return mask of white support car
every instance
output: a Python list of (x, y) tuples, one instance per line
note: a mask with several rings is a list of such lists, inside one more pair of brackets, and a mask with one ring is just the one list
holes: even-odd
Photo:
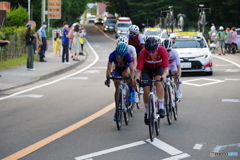
[(212, 75), (213, 74), (212, 65), (212, 55), (205, 39), (202, 34), (203, 33), (195, 32), (176, 32), (178, 33), (174, 33), (170, 34), (170, 38), (173, 39), (174, 43), (173, 45), (173, 49), (177, 50), (177, 51), (180, 55), (182, 72), (204, 72), (208, 75)]

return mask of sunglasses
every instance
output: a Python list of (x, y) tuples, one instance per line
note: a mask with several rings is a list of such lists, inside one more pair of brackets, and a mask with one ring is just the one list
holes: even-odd
[(130, 32), (131, 35), (136, 35), (136, 33), (134, 33)]
[(167, 52), (170, 52), (171, 50), (172, 49), (168, 49)]
[(148, 53), (154, 54), (156, 51), (157, 50), (151, 50), (153, 51), (148, 51)]

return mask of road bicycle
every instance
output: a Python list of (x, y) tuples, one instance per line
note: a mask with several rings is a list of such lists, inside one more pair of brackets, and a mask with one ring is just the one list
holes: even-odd
[(150, 92), (148, 98), (148, 109), (147, 118), (149, 121), (149, 132), (150, 140), (153, 141), (155, 136), (154, 134), (154, 130), (156, 131), (156, 135), (158, 136), (160, 131), (160, 119), (159, 110), (159, 106), (157, 101), (156, 90), (155, 82), (162, 82), (162, 79), (158, 80), (138, 80), (137, 79), (138, 83), (143, 82), (150, 82)]
[(118, 89), (117, 88), (116, 99), (116, 121), (117, 129), (120, 130), (122, 126), (122, 122), (123, 118), (121, 117), (124, 117), (125, 124), (127, 125), (129, 124), (130, 116), (133, 116), (129, 114), (133, 114), (132, 109), (133, 102), (128, 102), (129, 92), (130, 94), (129, 88), (125, 80), (130, 79), (130, 77), (123, 77), (119, 76), (117, 77), (109, 77), (109, 79), (115, 80), (119, 80)]
[(177, 15), (178, 21), (177, 26), (178, 24), (178, 30), (179, 28), (182, 32), (184, 29), (184, 22), (185, 14), (180, 13)]
[(174, 15), (173, 11), (172, 6), (167, 7), (169, 8), (169, 10), (161, 11), (161, 15), (164, 11), (165, 12), (167, 13), (164, 23), (165, 23), (166, 30), (169, 35), (169, 31), (173, 32), (174, 30), (175, 22)]
[(202, 8), (205, 6), (202, 4), (198, 5), (201, 7), (199, 8), (198, 9), (199, 15), (198, 20), (198, 24), (197, 22), (198, 26), (198, 31), (203, 33), (204, 34), (205, 27), (206, 23), (207, 25), (206, 18), (205, 10), (209, 10), (211, 14), (211, 8)]
[(163, 83), (165, 95), (164, 96), (164, 101), (165, 111), (167, 119), (169, 125), (171, 125), (172, 121), (172, 115), (173, 115), (175, 120), (177, 120), (178, 116), (178, 104), (180, 101), (181, 100), (177, 98), (176, 90), (176, 84), (173, 82), (172, 77), (175, 76), (179, 77), (178, 76), (177, 74), (171, 75), (173, 74), (170, 74), (167, 76), (166, 83)]

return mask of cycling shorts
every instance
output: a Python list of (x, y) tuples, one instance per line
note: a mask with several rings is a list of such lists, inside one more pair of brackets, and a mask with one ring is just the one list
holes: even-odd
[(174, 61), (170, 63), (169, 64), (169, 70), (173, 71), (177, 71), (178, 70), (176, 64), (176, 62)]
[[(150, 68), (148, 68), (144, 67), (142, 71), (142, 80), (152, 80), (154, 76), (160, 75), (160, 77), (163, 73), (163, 67), (161, 66), (159, 67), (154, 69)], [(151, 82), (143, 82), (142, 85), (143, 87), (148, 86), (150, 86)]]
[(122, 72), (129, 67), (126, 67), (128, 66), (124, 67), (116, 67), (114, 71), (114, 77), (122, 76)]

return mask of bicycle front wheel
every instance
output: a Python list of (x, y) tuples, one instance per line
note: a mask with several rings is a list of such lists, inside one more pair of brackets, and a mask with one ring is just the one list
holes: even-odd
[(117, 92), (116, 103), (116, 121), (117, 129), (120, 130), (122, 125), (122, 110), (123, 100), (122, 89), (119, 88)]
[(172, 109), (171, 98), (171, 94), (170, 89), (168, 86), (167, 89), (164, 91), (166, 92), (165, 95), (165, 103), (164, 101), (165, 104), (167, 116), (167, 120), (169, 125), (171, 125), (172, 121)]
[(149, 95), (148, 104), (148, 113), (149, 117), (148, 115), (149, 121), (149, 132), (150, 140), (153, 141), (154, 137), (154, 106), (153, 95), (151, 94)]

